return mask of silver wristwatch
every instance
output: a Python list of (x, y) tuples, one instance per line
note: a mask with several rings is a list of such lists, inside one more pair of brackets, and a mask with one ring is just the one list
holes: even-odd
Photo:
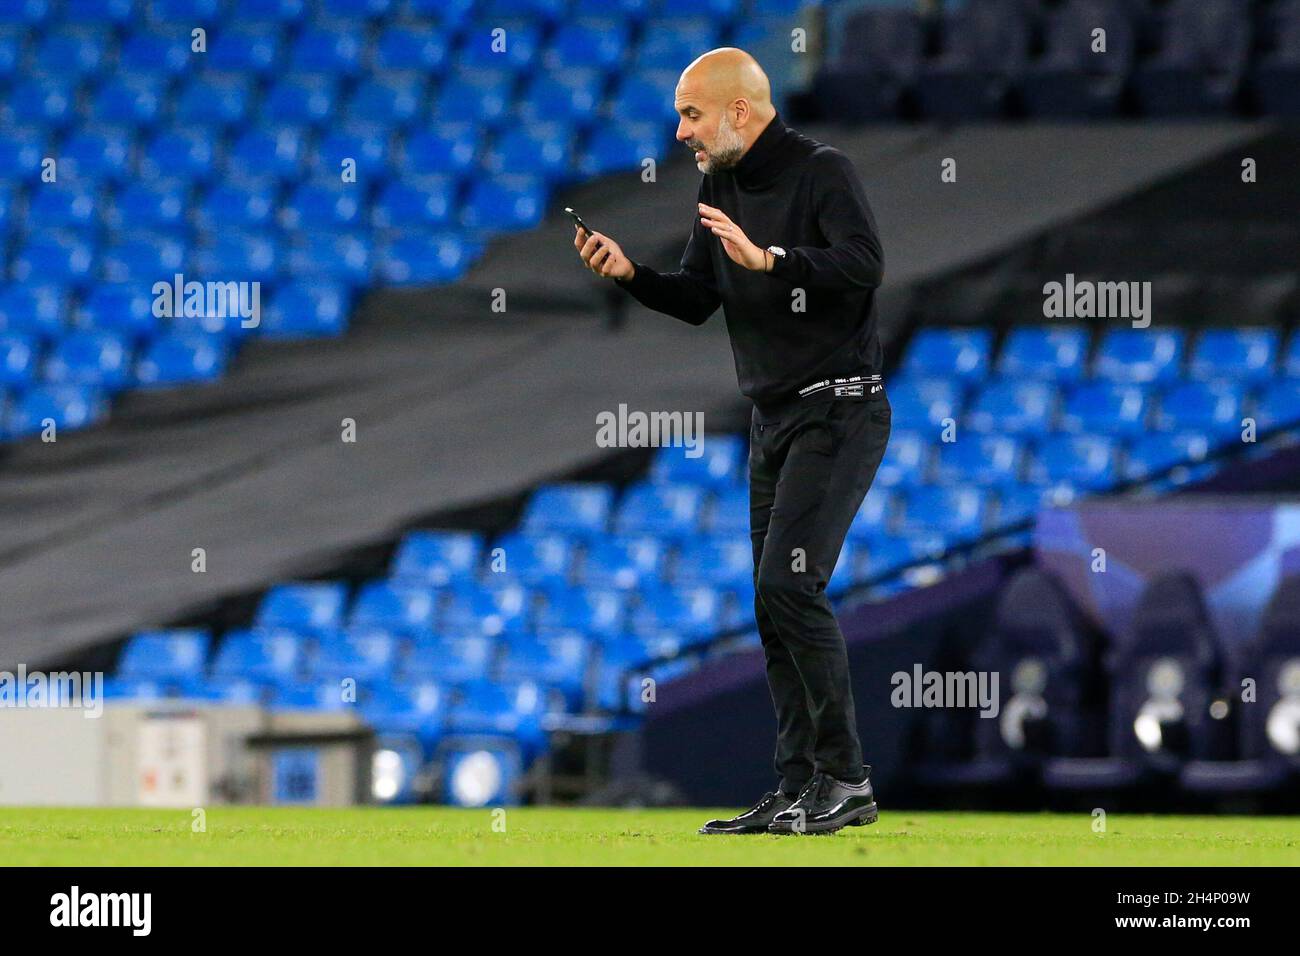
[(765, 251), (773, 255), (773, 264), (772, 268), (774, 269), (778, 260), (783, 260), (786, 256), (786, 250), (779, 246), (774, 245), (767, 247)]

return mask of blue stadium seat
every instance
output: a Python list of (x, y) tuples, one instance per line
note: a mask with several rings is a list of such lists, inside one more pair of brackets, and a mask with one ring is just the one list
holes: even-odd
[(745, 537), (724, 536), (720, 537), (692, 537), (683, 542), (674, 562), (673, 581), (678, 588), (700, 586), (719, 588), (731, 588), (752, 583), (753, 563), (751, 545)]
[(158, 120), (162, 105), (158, 82), (151, 76), (135, 74), (120, 74), (99, 87), (92, 100), (90, 115), (97, 122), (111, 124), (127, 124), (137, 127), (148, 127)]
[(1300, 334), (1293, 332), (1290, 336), (1287, 346), (1281, 358), (1281, 374), (1291, 378), (1300, 378)]
[(55, 28), (36, 43), (31, 55), (33, 72), (74, 78), (79, 81), (96, 74), (103, 68), (112, 40), (111, 32), (102, 27), (94, 27), (66, 25)]
[(283, 227), (288, 230), (309, 229), (348, 229), (362, 225), (361, 210), (365, 190), (357, 184), (343, 183), (336, 177), (332, 179), (319, 179), (299, 185), (281, 206), (279, 217)]
[(889, 383), (888, 396), (895, 420), (913, 425), (923, 423), (939, 427), (948, 419), (956, 421), (961, 412), (963, 401), (963, 389), (960, 382), (938, 377), (926, 378), (904, 376)]
[(671, 121), (676, 122), (677, 114), (674, 106), (675, 88), (679, 73), (673, 70), (652, 69), (643, 71), (629, 72), (619, 83), (606, 101), (604, 112), (609, 118), (630, 117), (649, 118), (659, 116), (666, 122)]
[(1203, 434), (1195, 432), (1169, 432), (1147, 434), (1136, 439), (1129, 445), (1124, 458), (1123, 476), (1124, 480), (1143, 481), (1176, 465), (1198, 463), (1204, 459), (1208, 450), (1208, 442)]
[(436, 587), (443, 587), (458, 581), (465, 582), (472, 580), (478, 572), (484, 544), (480, 536), (466, 532), (440, 531), (412, 531), (402, 538), (392, 562), (391, 575), (394, 580)]
[(435, 284), (453, 281), (463, 275), (473, 261), (481, 254), (482, 244), (452, 232), (410, 234), (380, 246), (376, 253), (376, 272), (381, 279), (391, 285)]
[(494, 637), (522, 632), (529, 626), (533, 603), (531, 592), (521, 584), (489, 577), (484, 585), (462, 582), (448, 591), (439, 618), (441, 632), (466, 635), (479, 634)]
[(897, 430), (892, 433), (873, 485), (885, 488), (914, 485), (927, 481), (931, 456), (931, 448), (928, 436), (912, 430)]
[(978, 538), (983, 532), (989, 495), (980, 488), (968, 486), (926, 486), (912, 489), (905, 494), (901, 525), (909, 532), (942, 534), (949, 542)]
[(96, 387), (68, 385), (50, 385), (30, 387), (14, 400), (9, 411), (5, 431), (12, 436), (22, 436), (40, 433), (45, 427), (45, 421), (52, 421), (57, 429), (75, 429), (85, 427), (103, 418), (107, 413), (107, 398), (105, 393)]
[(354, 119), (379, 123), (390, 129), (403, 126), (415, 118), (425, 103), (425, 76), (417, 73), (384, 73), (359, 82), (348, 101), (348, 115)]
[(595, 67), (603, 71), (611, 71), (618, 67), (627, 55), (629, 43), (628, 32), (622, 21), (607, 19), (579, 18), (561, 24), (552, 36), (545, 55), (547, 69), (558, 70)]
[(260, 113), (262, 120), (277, 124), (304, 125), (320, 124), (334, 113), (337, 94), (337, 81), (331, 77), (312, 74), (288, 74), (277, 79), (262, 98)]
[(291, 338), (340, 336), (347, 327), (348, 292), (341, 286), (324, 285), (319, 282), (291, 282), (278, 287), (262, 317), (258, 333), (265, 338)]
[(719, 491), (712, 504), (708, 509), (705, 521), (705, 530), (714, 535), (748, 535), (750, 527), (750, 518), (748, 492), (744, 487), (735, 487)]
[(153, 339), (141, 352), (135, 367), (136, 385), (143, 387), (172, 387), (214, 380), (224, 373), (227, 357), (224, 340), (214, 336), (191, 332), (187, 333), (161, 335)]
[(354, 233), (329, 234), (319, 233), (305, 236), (298, 236), (294, 245), (289, 247), (286, 265), (293, 274), (303, 279), (321, 279), (332, 282), (342, 282), (356, 287), (369, 282), (374, 265), (370, 244)]
[(1029, 468), (1030, 480), (1041, 485), (1057, 485), (1084, 490), (1097, 490), (1113, 484), (1116, 479), (1115, 449), (1111, 439), (1097, 435), (1076, 435), (1063, 434), (1046, 437), (1039, 445)]
[(356, 184), (363, 187), (387, 174), (390, 160), (389, 129), (360, 119), (342, 124), (339, 128), (322, 131), (310, 156), (311, 177), (319, 183), (328, 179), (331, 183), (338, 183), (346, 163), (356, 174)]
[(661, 448), (656, 453), (650, 469), (650, 481), (663, 484), (700, 485), (717, 488), (735, 484), (743, 476), (748, 454), (747, 444), (741, 436), (709, 433), (702, 437), (697, 447), (692, 448), (673, 446)]
[(36, 191), (29, 201), (29, 214), (34, 221), (53, 228), (91, 228), (97, 225), (98, 213), (96, 191), (74, 183), (63, 187), (45, 188)]
[(453, 216), (458, 205), (459, 184), (453, 178), (446, 176), (422, 176), (416, 180), (392, 182), (374, 199), (372, 221), (375, 228), (401, 230), (448, 228), (453, 224)]
[(303, 654), (303, 639), (291, 631), (276, 629), (242, 629), (227, 632), (216, 651), (211, 670), (214, 677), (229, 678), (242, 678), (269, 683), (289, 683), (299, 678)]
[(1183, 352), (1183, 333), (1179, 330), (1119, 329), (1107, 332), (1100, 342), (1094, 364), (1094, 373), (1099, 378), (1122, 383), (1147, 383), (1166, 382), (1178, 376)]
[(126, 179), (130, 175), (129, 165), (132, 136), (120, 130), (108, 127), (84, 127), (73, 132), (64, 140), (60, 154), (60, 171), (74, 181), (87, 182), (116, 182)]
[(892, 524), (893, 517), (898, 508), (898, 495), (889, 489), (882, 487), (873, 487), (867, 494), (854, 517), (848, 530), (847, 537), (855, 541), (860, 541), (878, 536), (887, 532)]
[(461, 684), (487, 680), (494, 668), (499, 648), (491, 637), (476, 635), (445, 638), (432, 642), (417, 642), (403, 663), (402, 672), (407, 679), (427, 678), (440, 680), (450, 684)]
[(231, 143), (227, 166), (231, 173), (230, 182), (246, 181), (252, 184), (266, 187), (268, 179), (294, 180), (302, 176), (305, 151), (303, 144), (305, 137), (303, 129), (291, 126), (267, 126), (250, 130)]
[(591, 484), (561, 484), (541, 487), (530, 499), (522, 517), (521, 528), (527, 532), (561, 531), (572, 533), (599, 534), (604, 532), (608, 525), (613, 503), (613, 489), (605, 485)]
[(474, 127), (468, 123), (448, 123), (438, 122), (427, 129), (412, 134), (406, 141), (403, 152), (403, 170), (406, 174), (419, 176), (433, 174), (466, 174), (473, 168), (476, 158)]
[[(246, 74), (206, 74), (190, 77), (177, 97), (175, 108), (175, 121), (195, 128), (206, 127), (231, 127), (244, 124), (250, 116), (255, 90)], [(204, 135), (203, 144), (211, 153), (212, 138)], [(164, 131), (162, 138), (170, 135)], [(166, 168), (159, 164), (160, 171)]]
[(1257, 399), (1255, 415), (1259, 429), (1263, 430), (1300, 423), (1300, 379), (1285, 379), (1273, 382), (1261, 391)]
[(457, 71), (480, 69), (520, 72), (533, 68), (538, 60), (542, 32), (538, 25), (517, 17), (519, 10), (503, 18), (481, 19), (466, 26), (457, 52)]
[(331, 680), (338, 681), (350, 679), (360, 683), (386, 682), (391, 679), (397, 666), (398, 640), (394, 635), (380, 628), (364, 627), (352, 627), (321, 642), (315, 653), (308, 656), (306, 670), (309, 680)]
[(176, 232), (184, 227), (186, 210), (189, 200), (187, 188), (175, 180), (155, 180), (125, 184), (115, 197), (111, 209), (106, 216), (113, 228), (120, 229), (136, 227), (166, 232)]
[(40, 352), (40, 344), (34, 335), (20, 333), (0, 333), (0, 387), (17, 387), (29, 385), (36, 377)]
[(1072, 389), (1065, 402), (1060, 421), (1062, 431), (1130, 436), (1139, 434), (1146, 430), (1148, 410), (1147, 395), (1141, 387), (1108, 381), (1085, 382)]
[(67, 232), (50, 232), (32, 236), (13, 254), (10, 264), (10, 277), (24, 283), (35, 280), (50, 284), (79, 285), (90, 279), (95, 256), (94, 248), (86, 241)]
[(954, 483), (1000, 484), (1018, 480), (1023, 456), (1022, 445), (1014, 438), (1001, 435), (984, 434), (961, 436), (955, 442), (940, 442), (937, 446), (933, 478), (940, 483)]
[(55, 285), (16, 283), (0, 284), (0, 330), (31, 335), (44, 339), (48, 339), (61, 334), (66, 322), (67, 292), (65, 288)]
[(300, 32), (293, 44), (290, 56), (290, 65), (293, 70), (351, 77), (361, 66), (362, 39), (354, 30), (346, 26), (332, 27), (308, 25)]
[(916, 378), (933, 377), (947, 377), (963, 382), (974, 382), (987, 376), (992, 348), (991, 332), (987, 329), (927, 328), (919, 331), (908, 347), (901, 366), (901, 371)]
[(637, 589), (654, 583), (662, 577), (666, 550), (657, 538), (643, 537), (621, 537), (596, 539), (589, 544), (584, 555), (581, 578), (588, 587), (602, 588)]
[(442, 30), (429, 31), (414, 29), (399, 23), (384, 28), (376, 41), (374, 49), (374, 65), (381, 70), (403, 70), (418, 71), (427, 76), (438, 76), (447, 65), (449, 50), (449, 36)]
[(1040, 485), (1020, 483), (1001, 486), (997, 489), (996, 526), (1004, 526), (1014, 524), (1035, 517), (1042, 506), (1049, 504), (1052, 492)]
[(104, 280), (115, 283), (158, 281), (158, 277), (171, 277), (183, 270), (187, 250), (184, 242), (163, 234), (131, 231), (117, 234), (120, 238), (104, 247), (101, 257), (101, 273)]
[(569, 583), (573, 552), (572, 541), (562, 534), (532, 533), (510, 533), (498, 539), (492, 547), (489, 565), (502, 568), (498, 573), (509, 580), (516, 580), (529, 585), (557, 585)]
[(439, 89), (434, 106), (434, 114), (440, 121), (475, 123), (494, 128), (505, 120), (514, 82), (513, 74), (500, 70), (475, 70), (461, 69), (446, 80)]
[[(30, 130), (20, 127), (10, 126), (6, 132), (6, 136), (0, 139), (0, 163), (16, 177), (27, 177), (36, 173), (44, 157), (43, 139), (45, 135), (44, 129)], [(1, 113), (10, 122), (15, 118)]]
[(212, 176), (214, 169), (214, 153), (212, 144), (202, 130), (193, 128), (174, 128), (161, 132), (144, 146), (139, 165), (142, 178), (155, 181), (174, 176), (180, 179), (197, 184), (205, 182)]
[(270, 629), (282, 628), (299, 633), (322, 633), (342, 626), (348, 586), (342, 582), (311, 582), (279, 585), (268, 591), (261, 601), (255, 620), (257, 626)]
[(668, 138), (662, 124), (651, 122), (636, 122), (601, 126), (584, 140), (585, 146), (580, 152), (577, 164), (578, 169), (584, 176), (593, 177), (623, 169), (640, 168), (648, 158), (659, 162), (665, 157)]
[(571, 711), (582, 708), (588, 672), (591, 662), (591, 647), (588, 641), (578, 635), (566, 634), (545, 638), (522, 638), (512, 641), (505, 646), (499, 667), (499, 679), (506, 682), (531, 681), (561, 690)]
[(1187, 382), (1171, 387), (1161, 398), (1156, 421), (1159, 428), (1166, 431), (1193, 430), (1220, 436), (1241, 428), (1244, 397), (1244, 391), (1239, 383), (1228, 381)]
[(629, 623), (633, 633), (648, 636), (666, 632), (675, 634), (688, 641), (703, 638), (719, 630), (722, 607), (722, 594), (713, 588), (696, 586), (681, 588), (664, 585), (643, 589), (639, 606), (631, 613)]
[(537, 176), (502, 176), (476, 180), (471, 187), (464, 205), (461, 218), (465, 227), (484, 235), (532, 228), (541, 222), (545, 206), (546, 194), (544, 182)]
[(595, 117), (604, 84), (603, 76), (593, 69), (580, 68), (554, 73), (539, 73), (528, 85), (518, 102), (518, 114), (524, 121), (532, 123), (561, 123), (574, 128), (583, 127)]
[(110, 392), (126, 387), (132, 383), (131, 351), (130, 344), (118, 336), (110, 333), (85, 330), (76, 330), (68, 333), (53, 345), (44, 365), (44, 379), (51, 384), (93, 386)]
[(681, 71), (684, 65), (698, 57), (701, 52), (717, 46), (718, 28), (706, 18), (697, 17), (670, 22), (654, 20), (647, 22), (635, 55), (634, 64), (638, 71), (661, 69)]
[(20, 79), (9, 91), (7, 104), (4, 113), (5, 119), (15, 123), (27, 123), (39, 121), (52, 129), (63, 129), (75, 116), (73, 108), (75, 93), (74, 84), (70, 78), (48, 75), (38, 78)]
[(705, 498), (704, 489), (689, 485), (672, 485), (652, 482), (639, 484), (628, 489), (619, 503), (613, 530), (622, 535), (686, 536), (698, 530)]
[(1037, 378), (1068, 382), (1081, 378), (1084, 373), (1089, 341), (1087, 329), (1076, 326), (1046, 326), (1042, 327), (1019, 328), (1012, 330), (1002, 348), (997, 367), (999, 374), (1009, 379)]
[[(190, 64), (190, 49), (191, 39), (188, 34), (169, 33), (164, 30), (136, 29), (124, 39), (119, 53), (118, 69), (140, 74), (162, 74), (166, 76), (176, 76), (184, 73)], [(129, 17), (133, 0), (124, 0), (118, 5), (126, 8)], [(84, 6), (91, 6), (96, 0), (79, 0)], [(81, 14), (77, 18), (85, 23), (87, 14)]]
[(242, 73), (263, 76), (270, 74), (283, 61), (280, 55), (282, 34), (277, 26), (268, 24), (236, 24), (229, 28), (214, 31), (209, 41), (208, 66), (215, 71), (228, 74)]
[(494, 175), (513, 175), (536, 174), (550, 181), (564, 180), (570, 176), (572, 160), (571, 147), (572, 131), (562, 123), (539, 123), (520, 126), (504, 130), (484, 158), (484, 167)]
[(422, 586), (396, 582), (380, 581), (366, 584), (361, 589), (348, 617), (349, 627), (378, 627), (400, 633), (413, 634), (428, 630), (433, 625), (437, 604), (434, 589)]
[[(1031, 437), (1042, 435), (1051, 430), (1055, 422), (1059, 398), (1056, 387), (1046, 382), (1011, 379), (999, 379), (988, 383), (975, 394), (966, 417), (967, 428), (982, 433), (995, 433)], [(893, 404), (895, 391), (891, 388), (890, 397)]]
[(1278, 353), (1278, 333), (1274, 328), (1242, 328), (1229, 329), (1208, 329), (1201, 333), (1191, 354), (1188, 367), (1189, 376), (1201, 380), (1232, 379), (1243, 384), (1262, 383), (1273, 377)]
[(116, 675), (125, 678), (167, 681), (177, 681), (201, 676), (205, 668), (211, 638), (207, 631), (194, 629), (187, 630), (148, 631), (135, 634), (128, 640), (118, 663)]
[(594, 636), (612, 636), (623, 632), (627, 598), (622, 592), (611, 588), (551, 587), (546, 590), (545, 599), (537, 617), (540, 631), (554, 631), (571, 630)]

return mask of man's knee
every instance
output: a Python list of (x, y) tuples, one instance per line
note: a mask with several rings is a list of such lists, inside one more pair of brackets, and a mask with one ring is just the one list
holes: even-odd
[(791, 570), (765, 563), (757, 574), (755, 584), (757, 596), (770, 613), (775, 609), (798, 606), (815, 603), (825, 586), (812, 572)]

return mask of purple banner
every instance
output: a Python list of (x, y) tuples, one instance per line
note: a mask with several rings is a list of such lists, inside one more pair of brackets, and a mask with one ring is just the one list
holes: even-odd
[(1300, 505), (1237, 499), (1188, 497), (1169, 501), (1099, 501), (1070, 508), (1050, 509), (1040, 514), (1034, 536), (1038, 562), (1058, 576), (1079, 604), (1110, 633), (1127, 630), (1140, 593), (1152, 578), (1177, 569), (1194, 575), (1203, 592), (1209, 613), (1225, 646), (1248, 642), (1256, 637), (1262, 611), (1282, 577), (1300, 572)]

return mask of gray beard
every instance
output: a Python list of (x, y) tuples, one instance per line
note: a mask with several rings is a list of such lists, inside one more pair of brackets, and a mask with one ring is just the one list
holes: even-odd
[(740, 160), (744, 152), (744, 140), (730, 123), (728, 118), (724, 115), (721, 120), (714, 148), (709, 151), (705, 160), (696, 164), (701, 173), (712, 174), (734, 167)]

